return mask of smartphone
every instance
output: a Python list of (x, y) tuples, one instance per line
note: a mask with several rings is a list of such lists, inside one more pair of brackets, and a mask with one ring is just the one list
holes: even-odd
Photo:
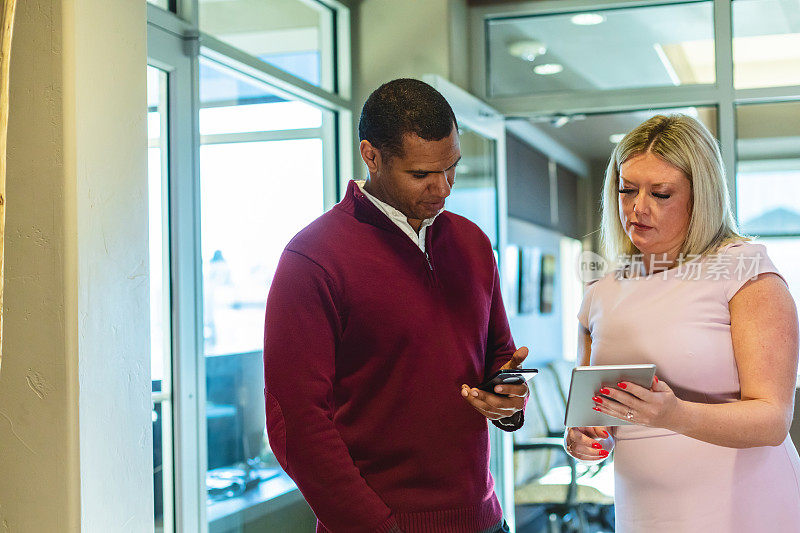
[(503, 369), (496, 372), (483, 383), (476, 388), (494, 393), (494, 387), (503, 384), (522, 384), (526, 382), (538, 373), (538, 369)]

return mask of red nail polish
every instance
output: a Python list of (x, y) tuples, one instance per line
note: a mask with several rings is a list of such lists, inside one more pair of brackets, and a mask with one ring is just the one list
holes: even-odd
[(593, 406), (593, 410), (600, 412), (601, 411), (600, 408), (599, 408), (595, 406), (594, 408)]
[(621, 382), (617, 384), (620, 388), (625, 389), (627, 388), (627, 384)]
[(604, 458), (608, 456), (609, 454), (610, 453), (606, 450), (601, 450), (598, 452), (600, 456)]
[(602, 449), (602, 446), (597, 442), (593, 442), (591, 446), (595, 449)]
[(596, 396), (592, 398), (594, 402), (601, 403), (604, 401), (598, 396)]
[(608, 395), (610, 392), (611, 391), (607, 388), (604, 387), (599, 390), (600, 394)]
[(607, 432), (608, 431), (602, 430), (602, 434), (603, 433), (605, 438), (608, 438), (609, 437), (609, 433)]
[(659, 381), (657, 377), (658, 376), (654, 376), (655, 382), (658, 383)]

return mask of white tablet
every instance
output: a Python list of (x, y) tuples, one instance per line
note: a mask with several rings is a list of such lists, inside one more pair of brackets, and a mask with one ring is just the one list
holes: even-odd
[(612, 426), (631, 425), (632, 423), (596, 411), (592, 409), (595, 405), (593, 397), (599, 395), (599, 389), (603, 387), (620, 389), (616, 384), (622, 381), (635, 383), (646, 388), (651, 388), (656, 366), (651, 364), (580, 366), (573, 369), (567, 405), (565, 427), (606, 426)]

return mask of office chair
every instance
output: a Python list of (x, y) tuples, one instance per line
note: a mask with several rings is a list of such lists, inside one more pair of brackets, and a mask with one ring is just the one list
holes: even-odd
[(581, 482), (581, 478), (591, 470), (578, 463), (563, 450), (563, 440), (565, 404), (555, 371), (544, 364), (540, 373), (530, 384), (531, 394), (526, 410), (526, 422), (524, 427), (514, 433), (515, 497), (517, 512), (518, 531), (526, 532), (525, 522), (543, 513), (547, 518), (548, 529), (551, 533), (588, 532), (590, 524), (600, 527), (609, 527), (606, 513), (598, 512), (598, 507), (613, 505), (613, 495), (605, 494), (595, 486)]

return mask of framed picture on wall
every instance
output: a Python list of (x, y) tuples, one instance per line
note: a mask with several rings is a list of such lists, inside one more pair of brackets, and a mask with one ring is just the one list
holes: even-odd
[(521, 247), (519, 257), (519, 314), (530, 314), (536, 312), (540, 306), (540, 277), (541, 253), (539, 249), (534, 247)]
[(543, 254), (541, 257), (541, 271), (540, 302), (539, 311), (543, 314), (553, 313), (555, 290), (556, 260), (555, 255), (549, 254)]

